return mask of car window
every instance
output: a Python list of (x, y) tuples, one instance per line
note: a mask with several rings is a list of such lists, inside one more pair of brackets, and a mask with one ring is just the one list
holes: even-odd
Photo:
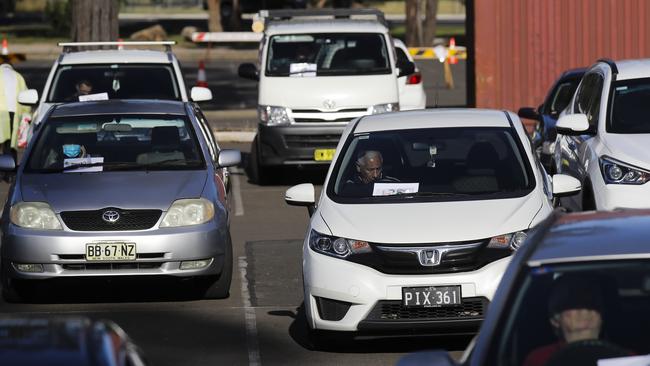
[(593, 79), (592, 94), (588, 109), (586, 111), (587, 118), (590, 125), (590, 130), (595, 131), (598, 124), (603, 88), (604, 82), (603, 76), (596, 74)]
[(561, 112), (568, 106), (575, 91), (579, 82), (579, 79), (576, 80), (568, 81), (561, 84), (557, 87), (545, 112), (545, 113), (557, 116)]
[(327, 76), (377, 74), (391, 74), (391, 68), (389, 60), (388, 50), (384, 36), (378, 33), (319, 33), (315, 34), (298, 34), (276, 35), (270, 38), (267, 57), (266, 76)]
[[(109, 99), (151, 99), (180, 100), (181, 96), (172, 65), (158, 64), (99, 64), (97, 65), (63, 65), (58, 68), (54, 76), (51, 89), (47, 97), (48, 102), (67, 102), (78, 101), (81, 94), (91, 94), (106, 93)], [(79, 84), (84, 84), (83, 92), (79, 91)]]
[(187, 170), (205, 168), (204, 160), (196, 136), (190, 123), (185, 117), (178, 116), (142, 115), (133, 116), (123, 115), (101, 115), (101, 116), (63, 117), (47, 120), (37, 136), (34, 147), (30, 153), (25, 172), (46, 172), (75, 171), (74, 165), (95, 165), (86, 171), (121, 170)]
[(576, 94), (575, 102), (574, 107), (574, 113), (579, 113), (586, 114), (593, 94), (594, 79), (595, 75), (593, 74), (587, 74), (583, 79)]
[(650, 82), (650, 78), (641, 78), (643, 79), (624, 80), (618, 81), (613, 85), (614, 89), (611, 116), (608, 128), (608, 132), (621, 133), (650, 133), (650, 126), (647, 121), (647, 116), (650, 112)]
[(199, 125), (204, 136), (206, 142), (210, 151), (211, 158), (214, 164), (218, 162), (218, 156), (219, 148), (215, 138), (213, 132), (210, 128), (206, 118), (201, 111), (197, 108), (195, 111)]
[[(644, 331), (650, 327), (650, 313), (646, 312), (650, 304), (650, 261), (645, 260), (595, 261), (576, 264), (560, 264), (529, 268), (525, 274), (522, 285), (516, 292), (508, 309), (504, 314), (500, 338), (495, 338), (493, 354), (499, 359), (490, 360), (489, 364), (514, 365), (549, 364), (551, 356), (557, 358), (553, 365), (570, 364), (563, 357), (576, 357), (581, 351), (595, 353), (599, 350), (612, 352), (609, 357), (626, 356), (650, 353), (650, 346)], [(566, 324), (566, 317), (583, 317), (583, 331), (589, 330), (596, 339), (584, 344), (571, 342), (575, 333), (569, 333), (571, 326)], [(598, 313), (571, 314), (566, 311), (585, 309)]]
[(352, 136), (343, 148), (328, 186), (328, 194), (333, 200), (352, 203), (389, 202), (414, 199), (437, 200), (509, 197), (523, 195), (531, 191), (535, 184), (530, 164), (523, 150), (523, 145), (510, 128), (466, 128), (453, 128), (421, 129), (395, 131), (385, 131)]
[(402, 48), (398, 47), (395, 47), (397, 59), (397, 65), (402, 64), (410, 61)]

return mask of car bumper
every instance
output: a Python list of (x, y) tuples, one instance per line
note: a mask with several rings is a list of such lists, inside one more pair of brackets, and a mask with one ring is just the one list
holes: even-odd
[(601, 176), (592, 180), (593, 191), (597, 210), (610, 210), (628, 208), (637, 209), (646, 208), (650, 208), (650, 183), (639, 185), (609, 184), (605, 184)]
[(316, 161), (314, 157), (314, 153), (316, 149), (335, 149), (346, 125), (328, 126), (298, 126), (294, 125), (286, 126), (268, 126), (261, 124), (258, 127), (258, 147), (260, 164), (264, 166), (281, 165), (296, 165), (329, 164), (331, 161)]
[[(369, 267), (316, 253), (305, 246), (303, 256), (303, 267), (305, 298), (305, 306), (308, 322), (313, 329), (345, 331), (434, 331), (438, 333), (470, 332), (478, 330), (488, 305), (511, 257), (500, 259), (474, 271), (445, 274), (425, 275), (390, 275), (379, 272)], [(463, 305), (457, 308), (433, 308), (410, 310), (401, 307), (402, 287), (435, 286), (438, 285), (461, 285)], [(322, 299), (333, 300), (350, 305), (341, 320), (324, 320), (317, 302)], [(466, 305), (475, 310), (463, 310)]]
[[(106, 276), (164, 276), (187, 277), (219, 275), (224, 267), (224, 258), (230, 244), (226, 230), (213, 223), (181, 228), (125, 232), (91, 232), (45, 231), (31, 230), (9, 225), (2, 237), (2, 262), (7, 265), (4, 274), (16, 279), (41, 279)], [(85, 259), (86, 244), (99, 242), (135, 243), (137, 256), (136, 260), (114, 261), (89, 261)], [(180, 269), (183, 261), (209, 260), (209, 265), (195, 269)], [(43, 272), (24, 272), (17, 269), (15, 264), (41, 264)]]

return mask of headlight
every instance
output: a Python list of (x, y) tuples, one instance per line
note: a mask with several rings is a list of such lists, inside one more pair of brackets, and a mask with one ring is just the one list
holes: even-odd
[(290, 119), (288, 115), (288, 109), (283, 107), (272, 106), (268, 106), (260, 105), (258, 108), (258, 113), (260, 121), (270, 126), (275, 125), (285, 125), (291, 123)]
[(345, 258), (352, 254), (364, 253), (371, 252), (372, 250), (368, 242), (324, 235), (314, 230), (311, 230), (309, 240), (309, 245), (311, 249), (322, 254), (328, 255), (340, 258)]
[(399, 111), (399, 104), (397, 103), (390, 103), (386, 104), (380, 104), (370, 107), (368, 112), (371, 114), (377, 114), (390, 112)]
[(21, 227), (33, 229), (56, 230), (62, 230), (62, 226), (49, 204), (42, 202), (19, 202), (11, 207), (10, 212), (10, 219), (13, 224)]
[(623, 184), (640, 185), (646, 183), (650, 178), (650, 173), (644, 170), (629, 165), (605, 156), (604, 156), (599, 159), (600, 169), (606, 184)]
[(516, 250), (523, 244), (526, 239), (528, 235), (525, 231), (518, 231), (516, 232), (493, 237), (488, 244), (488, 248), (507, 249)]
[(214, 216), (214, 208), (213, 203), (203, 198), (197, 199), (182, 199), (175, 201), (165, 215), (159, 227), (173, 227), (197, 225), (210, 221)]

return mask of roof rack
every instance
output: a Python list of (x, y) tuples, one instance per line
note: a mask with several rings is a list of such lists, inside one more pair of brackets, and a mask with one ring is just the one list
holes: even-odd
[(352, 17), (363, 18), (374, 18), (387, 27), (387, 23), (383, 12), (377, 9), (368, 8), (352, 9), (336, 9), (295, 9), (273, 10), (261, 10), (258, 14), (258, 19), (264, 19), (265, 23), (270, 21), (287, 20), (291, 20), (295, 18), (318, 18), (329, 17), (337, 19), (351, 19)]
[(63, 52), (68, 53), (81, 47), (104, 46), (113, 46), (117, 47), (126, 46), (152, 46), (156, 45), (165, 46), (165, 52), (171, 52), (171, 46), (176, 44), (176, 41), (105, 41), (103, 42), (68, 42), (58, 43), (58, 46), (63, 47)]

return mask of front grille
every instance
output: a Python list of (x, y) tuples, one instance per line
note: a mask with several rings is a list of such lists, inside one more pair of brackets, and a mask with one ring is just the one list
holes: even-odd
[[(347, 259), (353, 262), (367, 266), (386, 274), (399, 274), (418, 275), (452, 273), (473, 271), (499, 259), (509, 256), (512, 252), (508, 249), (501, 249), (487, 248), (488, 240), (483, 240), (478, 247), (448, 252), (441, 258), (439, 264), (431, 266), (423, 266), (415, 253), (386, 250), (388, 248), (412, 247), (410, 246), (370, 243), (372, 252), (350, 255)], [(416, 247), (425, 247), (433, 249), (443, 246), (464, 245), (472, 242), (453, 242), (451, 243), (441, 243), (412, 245)]]
[[(161, 215), (162, 210), (122, 210), (111, 208), (88, 211), (67, 211), (61, 213), (61, 217), (68, 228), (75, 231), (115, 231), (144, 230), (152, 228), (157, 222)], [(110, 223), (104, 220), (102, 216), (107, 210), (117, 211), (120, 216), (116, 222)]]
[(285, 142), (288, 148), (330, 148), (334, 149), (337, 145), (341, 136), (337, 134), (329, 134), (325, 135), (284, 135)]
[(73, 271), (117, 271), (140, 270), (158, 269), (162, 266), (163, 262), (107, 262), (103, 263), (92, 263), (70, 264), (66, 264), (62, 265), (64, 270)]
[(318, 118), (310, 118), (294, 117), (294, 121), (298, 123), (318, 123), (339, 122), (347, 122), (351, 121), (351, 120), (356, 117), (348, 117), (329, 120)]
[(427, 308), (409, 308), (403, 307), (401, 300), (385, 300), (379, 301), (367, 316), (366, 320), (371, 321), (384, 321), (415, 320), (459, 320), (482, 319), (489, 303), (487, 299), (482, 297), (476, 297), (472, 298), (463, 298), (463, 303), (458, 306)]

